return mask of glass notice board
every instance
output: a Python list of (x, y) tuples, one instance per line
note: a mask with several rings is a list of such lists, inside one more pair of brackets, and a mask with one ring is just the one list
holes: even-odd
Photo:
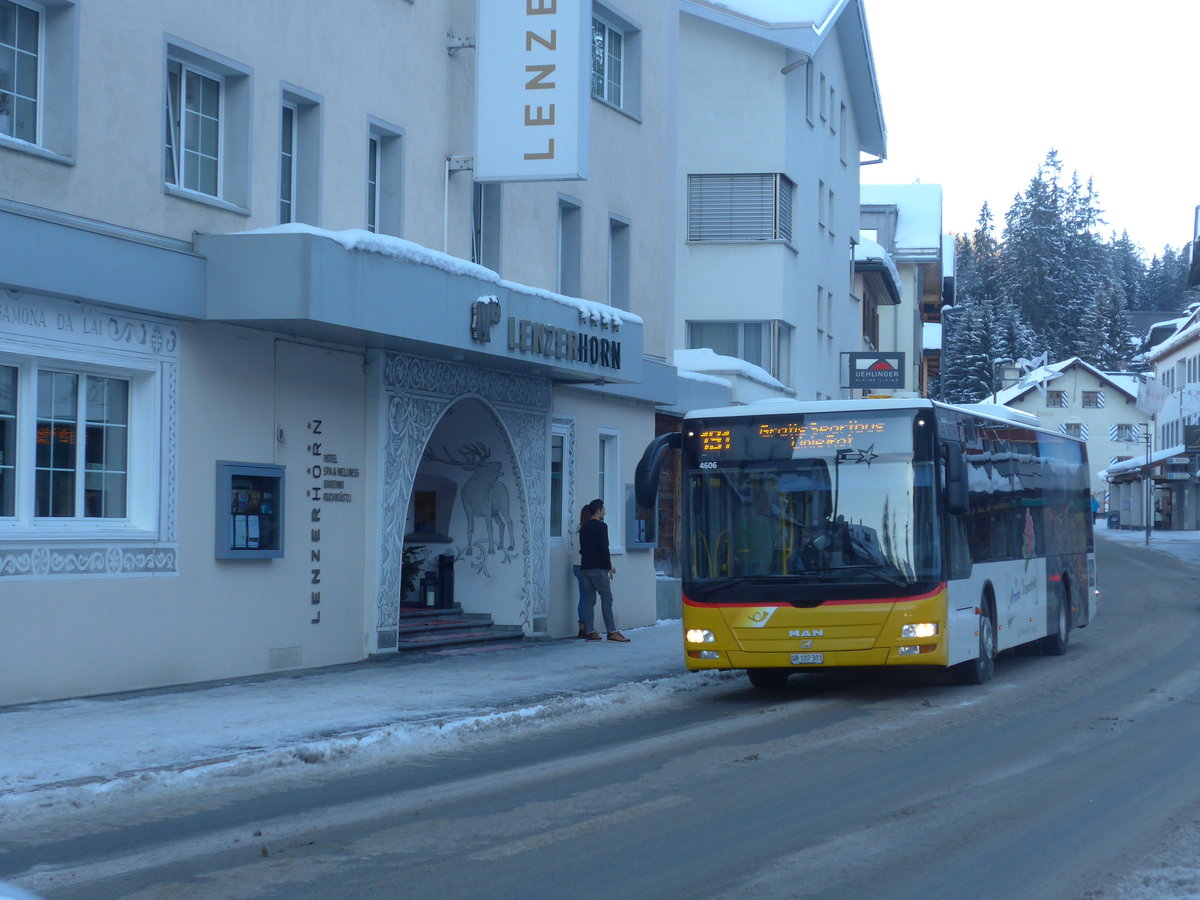
[(279, 558), (284, 556), (283, 531), (283, 504), (284, 466), (220, 461), (217, 465), (216, 506), (216, 534), (215, 557), (221, 559)]

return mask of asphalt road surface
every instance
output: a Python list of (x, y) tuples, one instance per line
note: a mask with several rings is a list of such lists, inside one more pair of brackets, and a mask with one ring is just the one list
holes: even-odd
[(1177, 826), (1200, 817), (1200, 774), (1195, 746), (1200, 726), (1200, 570), (1141, 547), (1097, 542), (1103, 592), (1099, 617), (1088, 629), (1073, 631), (1066, 657), (1004, 656), (991, 683), (980, 687), (956, 687), (945, 674), (815, 674), (792, 678), (784, 691), (763, 694), (738, 677), (649, 709), (630, 708), (581, 727), (544, 731), (366, 773), (323, 766), (285, 790), (159, 805), (89, 822), (87, 812), (18, 837), (0, 832), (0, 873), (53, 898), (334, 898), (349, 897), (495, 898), (955, 898), (1106, 898), (1115, 880), (1169, 840)]

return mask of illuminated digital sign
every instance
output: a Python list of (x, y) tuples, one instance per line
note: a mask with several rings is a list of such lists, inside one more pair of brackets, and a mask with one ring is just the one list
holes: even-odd
[(711, 452), (719, 452), (731, 450), (731, 431), (727, 429), (704, 430), (699, 434), (702, 451)]
[(693, 433), (698, 439), (698, 451), (705, 456), (733, 456), (749, 458), (776, 458), (780, 449), (796, 450), (831, 451), (868, 448), (892, 434), (902, 438), (911, 435), (911, 420), (888, 417), (867, 419), (851, 418), (778, 419), (770, 421), (738, 422), (731, 428), (701, 428)]
[(789, 440), (793, 449), (802, 448), (846, 448), (854, 446), (857, 438), (879, 436), (885, 431), (886, 423), (882, 421), (862, 421), (851, 419), (840, 421), (836, 420), (814, 421), (801, 424), (791, 423), (777, 425), (765, 424), (758, 426), (757, 433), (760, 438)]

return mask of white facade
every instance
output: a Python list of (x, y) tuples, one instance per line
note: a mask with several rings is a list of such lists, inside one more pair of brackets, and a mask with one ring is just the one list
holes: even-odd
[(905, 371), (904, 391), (926, 396), (928, 373), (925, 363), (924, 321), (939, 321), (944, 271), (942, 220), (942, 187), (934, 184), (910, 184), (906, 185), (863, 185), (861, 189), (861, 227), (863, 240), (876, 241), (884, 247), (899, 273), (901, 288), (901, 303), (880, 309), (879, 350), (904, 353)]
[[(0, 479), (0, 704), (220, 678), (357, 660), (394, 650), (408, 547), (455, 554), (455, 601), (531, 637), (575, 632), (572, 526), (583, 502), (604, 491), (617, 566), (616, 607), (624, 628), (654, 622), (656, 591), (651, 553), (626, 541), (625, 485), (654, 428), (655, 405), (674, 401), (674, 93), (678, 12), (654, 0), (584, 5), (583, 22), (598, 18), (625, 49), (619, 92), (586, 99), (588, 178), (582, 181), (476, 184), (471, 170), (476, 144), (474, 42), (480, 42), (474, 1), (370, 2), (351, 16), (327, 3), (134, 1), (116, 6), (63, 0), (50, 6), (15, 0), (37, 16), (40, 82), (36, 115), (0, 132), (0, 418), (5, 444)], [(282, 497), (269, 497), (274, 473), (250, 484), (257, 515), (232, 515), (219, 488), (229, 462), (279, 474)], [(283, 530), (279, 555), (266, 553), (267, 535), (246, 533), (279, 520)], [(74, 413), (40, 397), (75, 385)], [(226, 527), (244, 558), (221, 556)], [(46, 436), (65, 461), (45, 463)], [(448, 35), (472, 37), (448, 52)]]
[[(1109, 467), (1128, 459), (1144, 458), (1146, 447), (1143, 440), (1152, 419), (1137, 407), (1136, 380), (1133, 376), (1101, 372), (1078, 358), (1071, 359), (1036, 369), (1018, 383), (997, 392), (997, 403), (1037, 416), (1042, 427), (1086, 440), (1091, 473), (1090, 488), (1100, 511), (1121, 512), (1121, 502), (1114, 500), (1105, 473)], [(1126, 507), (1123, 524), (1131, 524), (1129, 516), (1133, 510)]]
[(1188, 314), (1179, 321), (1174, 333), (1147, 353), (1146, 360), (1152, 367), (1152, 377), (1159, 387), (1164, 400), (1153, 418), (1153, 465), (1137, 474), (1150, 476), (1154, 485), (1153, 504), (1155, 526), (1175, 530), (1195, 530), (1200, 528), (1200, 483), (1197, 479), (1197, 466), (1200, 459), (1200, 320), (1200, 308), (1190, 308)]
[[(864, 350), (862, 303), (853, 295), (853, 245), (858, 235), (859, 151), (883, 155), (885, 138), (861, 4), (855, 1), (798, 3), (785, 22), (770, 20), (759, 4), (681, 2), (679, 150), (676, 201), (681, 211), (675, 338), (680, 348), (707, 348), (757, 365), (783, 384), (774, 394), (812, 400), (846, 396), (839, 373), (840, 352)], [(731, 371), (729, 366), (714, 365), (713, 374)]]

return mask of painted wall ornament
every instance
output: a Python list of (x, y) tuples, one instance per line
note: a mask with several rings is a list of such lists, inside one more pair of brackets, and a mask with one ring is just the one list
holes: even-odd
[[(427, 452), (426, 459), (462, 468), (471, 473), (461, 488), (460, 499), (467, 524), (467, 546), (473, 548), (475, 520), (481, 517), (485, 519), (487, 530), (487, 552), (494, 555), (497, 544), (509, 554), (515, 549), (508, 488), (500, 479), (502, 474), (502, 463), (490, 459), (491, 450), (481, 442), (460, 445), (457, 459), (443, 445), (441, 458), (432, 450)], [(494, 539), (493, 524), (498, 532)], [(504, 539), (507, 532), (507, 545)]]

